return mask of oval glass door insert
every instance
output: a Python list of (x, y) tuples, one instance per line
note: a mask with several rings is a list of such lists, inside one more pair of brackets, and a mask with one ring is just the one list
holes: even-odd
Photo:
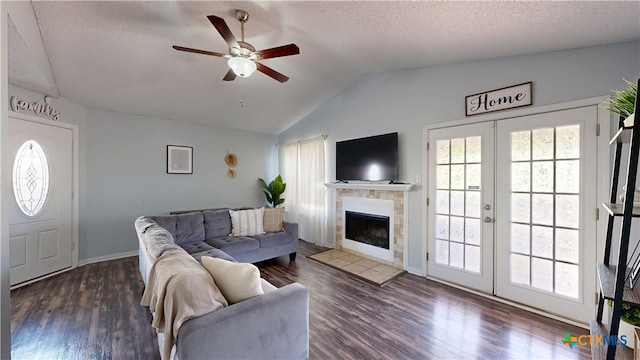
[(13, 191), (16, 202), (22, 213), (30, 217), (34, 217), (40, 214), (43, 210), (49, 193), (50, 175), (47, 158), (43, 149), (35, 140), (27, 140), (19, 149), (17, 153), (13, 168)]

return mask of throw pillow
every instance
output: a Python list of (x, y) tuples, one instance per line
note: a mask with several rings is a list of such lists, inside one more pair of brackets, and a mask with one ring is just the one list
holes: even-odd
[(285, 207), (281, 207), (279, 208), (264, 208), (263, 226), (265, 232), (280, 232), (284, 231), (283, 219)]
[(229, 210), (232, 224), (232, 231), (231, 236), (250, 236), (264, 234), (263, 221), (264, 208), (259, 208), (259, 209), (237, 210), (239, 211)]
[(255, 265), (248, 263), (237, 263), (213, 257), (203, 256), (202, 261), (203, 266), (211, 275), (224, 296), (230, 304), (236, 303), (256, 296), (264, 294), (261, 280), (259, 270)]

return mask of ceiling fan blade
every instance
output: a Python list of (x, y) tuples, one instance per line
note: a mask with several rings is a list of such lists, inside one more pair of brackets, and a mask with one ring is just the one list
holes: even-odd
[(265, 59), (279, 57), (299, 54), (300, 52), (298, 47), (294, 44), (285, 45), (268, 49), (262, 50), (256, 52), (260, 57), (260, 59)]
[(225, 81), (232, 81), (236, 78), (236, 74), (234, 73), (232, 69), (228, 69), (230, 70), (228, 71), (223, 79)]
[(174, 45), (173, 48), (177, 50), (182, 51), (196, 53), (213, 56), (221, 57), (225, 55), (225, 54), (214, 52), (196, 49), (190, 48)]
[(227, 25), (225, 21), (221, 18), (213, 15), (206, 16), (231, 48), (240, 48), (240, 47), (235, 37)]
[(257, 66), (257, 70), (278, 81), (282, 83), (283, 83), (289, 80), (289, 77), (286, 76), (260, 63), (256, 62)]

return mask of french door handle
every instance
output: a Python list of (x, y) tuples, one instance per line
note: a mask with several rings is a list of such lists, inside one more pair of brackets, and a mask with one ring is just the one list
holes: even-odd
[(492, 218), (488, 216), (484, 217), (483, 221), (487, 223), (488, 223), (492, 222)]

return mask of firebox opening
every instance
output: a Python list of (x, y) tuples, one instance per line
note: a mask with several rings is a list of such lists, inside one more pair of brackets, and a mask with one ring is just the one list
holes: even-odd
[(387, 216), (376, 215), (349, 211), (345, 211), (346, 219), (345, 237), (350, 240), (356, 241), (381, 248), (388, 249), (390, 245), (389, 240), (389, 222), (390, 218)]

